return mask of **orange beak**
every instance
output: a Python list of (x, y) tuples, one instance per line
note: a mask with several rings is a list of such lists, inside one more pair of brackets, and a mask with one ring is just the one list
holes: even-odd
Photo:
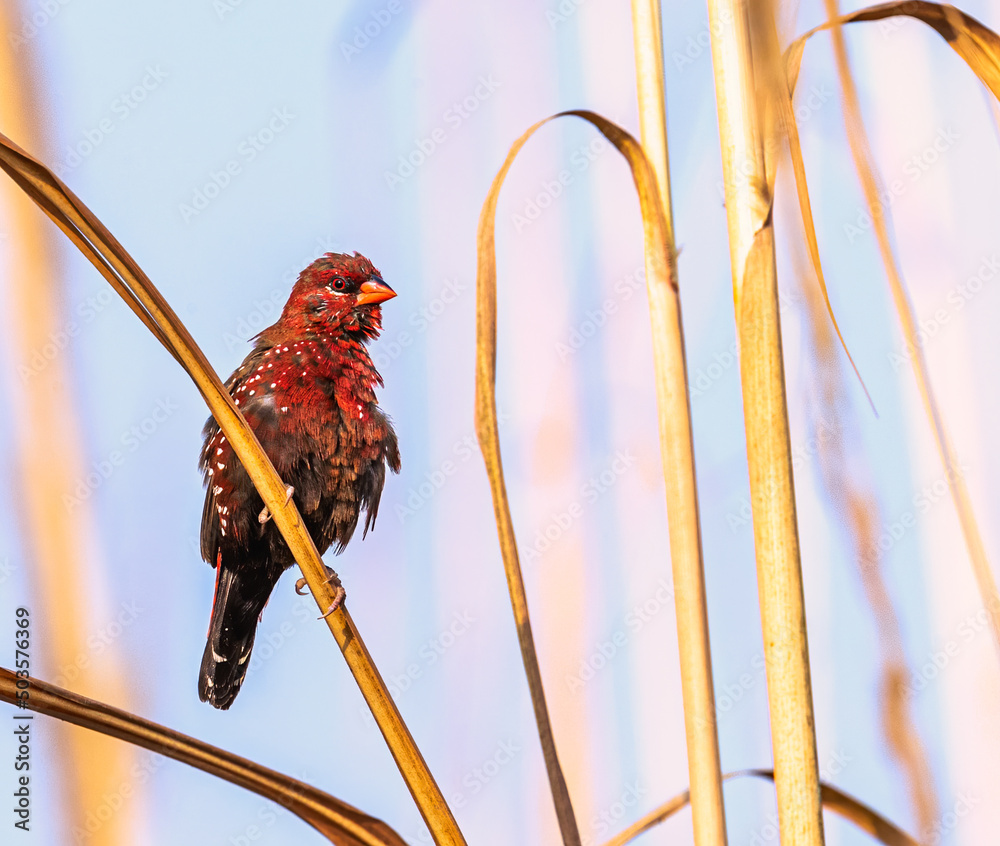
[(396, 293), (380, 278), (376, 276), (362, 283), (360, 287), (359, 292), (356, 296), (356, 302), (361, 305), (368, 304), (377, 304), (395, 297)]

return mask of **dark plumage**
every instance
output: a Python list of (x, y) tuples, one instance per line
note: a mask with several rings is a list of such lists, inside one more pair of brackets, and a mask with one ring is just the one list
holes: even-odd
[[(383, 385), (365, 346), (382, 330), (380, 302), (395, 296), (366, 257), (328, 253), (303, 270), (278, 321), (257, 336), (253, 350), (225, 384), (285, 483), (293, 489), (292, 496), (321, 555), (333, 545), (339, 554), (352, 537), (362, 509), (366, 512), (364, 534), (374, 525), (387, 467), (398, 473), (400, 461), (396, 435), (389, 420), (377, 406), (374, 387)], [(280, 575), (295, 562), (242, 465), (212, 417), (206, 423), (200, 464), (208, 488), (201, 528), (201, 556), (218, 570), (212, 617), (199, 679), (199, 697), (220, 709), (231, 706), (246, 673), (259, 617)]]

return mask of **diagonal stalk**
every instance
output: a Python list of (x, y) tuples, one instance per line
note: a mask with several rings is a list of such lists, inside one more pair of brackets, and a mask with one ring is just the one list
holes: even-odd
[[(677, 286), (650, 286), (649, 297), (654, 346), (661, 450), (665, 483), (690, 785), (695, 846), (724, 846), (727, 842), (717, 727), (693, 443), (680, 299)], [(677, 257), (673, 229), (665, 107), (660, 0), (632, 0), (641, 140), (657, 180), (663, 215), (669, 278), (677, 280)], [(646, 251), (647, 278), (653, 279), (653, 253)]]
[[(779, 823), (784, 846), (821, 846), (824, 842), (805, 613), (785, 390), (770, 195), (768, 190), (750, 31), (749, 9), (746, 0), (708, 0), (720, 133), (740, 360), (755, 545)], [(757, 10), (769, 15), (770, 7)]]
[[(292, 499), (286, 498), (286, 487), (209, 362), (164, 298), (127, 252), (95, 216), (55, 174), (0, 133), (0, 169), (4, 170), (82, 251), (192, 378), (259, 492), (295, 558), (320, 609), (326, 613), (335, 599), (318, 552)], [(438, 845), (465, 843), (458, 826), (367, 650), (345, 606), (324, 616), (431, 834)]]

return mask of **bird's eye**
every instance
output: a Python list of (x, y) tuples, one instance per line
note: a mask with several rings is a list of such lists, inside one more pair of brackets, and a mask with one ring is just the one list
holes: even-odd
[(340, 277), (334, 277), (329, 284), (332, 290), (338, 291), (342, 291), (346, 288), (346, 283), (344, 279)]

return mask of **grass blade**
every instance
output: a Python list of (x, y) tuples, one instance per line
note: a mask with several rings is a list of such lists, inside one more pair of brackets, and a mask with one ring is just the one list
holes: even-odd
[[(675, 597), (683, 598), (675, 603), (695, 845), (700, 846), (723, 846), (727, 843), (701, 538), (683, 331), (678, 286), (651, 287), (649, 299), (655, 351), (662, 462), (666, 484), (668, 524)], [(673, 229), (665, 106), (660, 0), (633, 0), (632, 7), (641, 139), (657, 181), (664, 222), (664, 235), (670, 279), (678, 280), (677, 257)], [(646, 250), (647, 279), (655, 274), (653, 252)]]
[[(347, 846), (405, 846), (405, 841), (383, 822), (309, 785), (212, 746), (126, 712), (31, 678), (27, 708), (119, 739), (182, 762), (256, 793), (281, 805), (324, 834), (331, 842)], [(21, 703), (15, 696), (16, 677), (8, 669), (0, 668), (0, 700), (15, 704)]]
[[(886, 846), (921, 846), (918, 842), (876, 812), (853, 797), (826, 783), (821, 783), (820, 788), (822, 806), (845, 818)], [(689, 803), (689, 791), (684, 791), (647, 815), (618, 835), (606, 842), (602, 846), (623, 846), (666, 820)], [(723, 780), (752, 777), (775, 781), (774, 771), (761, 769), (740, 771), (726, 774)]]
[[(672, 337), (680, 341), (677, 288), (668, 251), (664, 214), (655, 174), (638, 141), (614, 123), (590, 111), (576, 110), (555, 114), (536, 123), (514, 142), (488, 193), (481, 212), (477, 238), (477, 325), (476, 428), (490, 483), (501, 551), (522, 655), (552, 793), (564, 844), (580, 844), (579, 832), (555, 746), (534, 643), (501, 461), (495, 391), (496, 375), (496, 290), (495, 215), (500, 190), (515, 158), (529, 138), (545, 123), (564, 116), (578, 116), (597, 127), (626, 159), (632, 171), (642, 212), (647, 263), (647, 286), (650, 299), (658, 397), (660, 401), (660, 433), (667, 487), (682, 487), (685, 470), (680, 457), (676, 466), (667, 458), (690, 442), (690, 420), (684, 415), (665, 420), (667, 406), (662, 400), (667, 393), (687, 408), (687, 393), (684, 381), (670, 381), (665, 364), (669, 359), (671, 372), (683, 375), (683, 354), (667, 345), (667, 330), (656, 322), (673, 311), (678, 333)], [(671, 545), (680, 521), (670, 520)], [(678, 434), (686, 424), (687, 437)], [(685, 613), (678, 602), (678, 617)], [(697, 537), (696, 509), (693, 525)]]
[[(0, 169), (4, 170), (75, 243), (191, 377), (258, 490), (296, 560), (321, 611), (325, 612), (335, 599), (314, 544), (293, 501), (286, 497), (284, 484), (214, 370), (162, 295), (119, 243), (84, 204), (51, 171), (0, 134)], [(465, 844), (456, 822), (399, 713), (345, 606), (325, 618), (336, 640), (436, 844)], [(324, 735), (316, 725), (316, 742)]]

